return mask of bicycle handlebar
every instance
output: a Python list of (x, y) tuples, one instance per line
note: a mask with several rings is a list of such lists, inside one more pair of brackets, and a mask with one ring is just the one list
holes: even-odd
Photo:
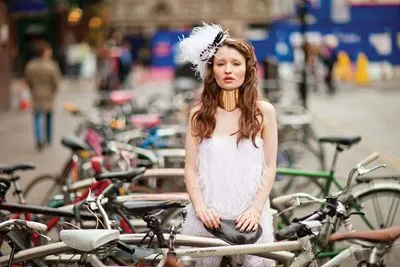
[(306, 198), (313, 201), (320, 203), (326, 202), (325, 201), (324, 199), (320, 199), (306, 193), (294, 193), (296, 194), (291, 194), (278, 197), (274, 198), (272, 201), (273, 204), (277, 206), (281, 205), (290, 204), (290, 200), (291, 201), (297, 198)]
[(41, 223), (19, 219), (11, 219), (0, 223), (0, 229), (14, 225), (20, 225), (28, 228), (35, 231), (42, 232), (46, 232), (48, 228), (47, 229), (47, 225)]
[(374, 152), (359, 162), (356, 166), (356, 168), (353, 168), (349, 173), (347, 183), (345, 188), (342, 193), (346, 193), (350, 191), (352, 184), (354, 174), (357, 172), (360, 174), (362, 169), (368, 164), (372, 162), (378, 158), (379, 156), (380, 155), (376, 152)]
[(379, 157), (379, 153), (375, 152), (371, 154), (362, 160), (356, 165), (358, 167), (356, 168), (364, 167), (374, 161)]
[(291, 224), (290, 225), (282, 229), (275, 233), (275, 238), (279, 241), (287, 239), (290, 239), (297, 238), (297, 232), (305, 226), (299, 222)]
[(287, 195), (276, 197), (272, 200), (272, 204), (276, 206), (279, 206), (287, 204), (294, 199), (294, 195), (296, 194), (290, 194), (288, 195)]
[(321, 226), (321, 222), (318, 220), (309, 220), (311, 221), (306, 221), (294, 223), (283, 229), (275, 233), (275, 238), (279, 241), (287, 239), (292, 239), (301, 238), (306, 236), (312, 234), (314, 229), (319, 229)]
[(352, 193), (351, 192), (347, 192), (338, 196), (337, 201), (341, 203), (346, 207), (351, 204), (351, 203), (354, 199), (354, 197)]

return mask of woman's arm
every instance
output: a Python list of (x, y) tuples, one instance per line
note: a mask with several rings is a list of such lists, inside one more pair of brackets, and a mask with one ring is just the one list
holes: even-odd
[(187, 191), (189, 195), (192, 204), (195, 210), (197, 217), (206, 225), (211, 228), (213, 227), (217, 228), (219, 225), (219, 216), (213, 209), (208, 209), (206, 205), (202, 196), (200, 185), (198, 181), (197, 176), (196, 165), (199, 141), (198, 137), (194, 136), (191, 125), (192, 118), (194, 114), (198, 109), (196, 106), (190, 113), (186, 136), (185, 153), (185, 166), (184, 179)]
[(260, 215), (268, 198), (275, 180), (276, 168), (278, 135), (277, 130), (276, 113), (274, 108), (269, 102), (260, 101), (258, 105), (263, 115), (263, 126), (262, 137), (264, 145), (264, 151), (265, 163), (263, 175), (260, 185), (250, 206), (246, 211), (237, 218), (237, 228), (242, 231), (246, 230), (248, 231), (257, 229), (259, 218), (260, 220)]
[(264, 151), (265, 163), (263, 177), (262, 181), (254, 199), (252, 203), (252, 207), (256, 209), (259, 213), (262, 211), (272, 189), (275, 180), (277, 156), (278, 138), (276, 115), (275, 108), (269, 102), (260, 101), (259, 106), (262, 112), (264, 117), (263, 128), (263, 133), (262, 137), (264, 144)]

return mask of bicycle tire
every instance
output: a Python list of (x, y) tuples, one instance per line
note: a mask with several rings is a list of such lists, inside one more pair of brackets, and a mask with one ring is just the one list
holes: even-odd
[[(360, 192), (353, 193), (354, 196), (358, 204), (365, 209), (361, 211), (365, 213), (364, 217), (369, 221), (369, 222), (373, 227), (373, 229), (377, 229), (390, 227), (393, 225), (400, 225), (400, 188), (399, 184), (393, 184), (392, 187), (389, 183), (384, 185), (380, 185), (380, 188), (374, 188)], [(352, 219), (353, 226), (358, 230), (362, 230), (371, 229), (365, 222), (361, 222), (362, 218), (361, 216), (353, 216)], [(389, 209), (388, 205), (387, 205), (382, 202), (388, 199), (382, 197), (389, 197), (389, 194), (392, 198), (392, 205)], [(371, 215), (371, 208), (380, 213), (379, 215), (375, 214), (375, 219)], [(372, 203), (372, 207), (367, 201), (375, 197), (375, 203)], [(383, 220), (382, 213), (386, 211), (389, 213), (385, 216), (385, 224)], [(378, 199), (379, 203), (377, 201)]]
[[(58, 194), (61, 190), (61, 186), (57, 182), (56, 178), (52, 175), (48, 174), (44, 174), (36, 177), (27, 185), (24, 191), (24, 196), (28, 204), (35, 204), (43, 206), (46, 206), (54, 195)], [(45, 195), (37, 194), (40, 192), (45, 192)]]

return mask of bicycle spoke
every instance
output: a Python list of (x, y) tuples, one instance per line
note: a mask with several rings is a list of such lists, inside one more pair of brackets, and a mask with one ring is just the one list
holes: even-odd
[(380, 197), (378, 196), (375, 198), (373, 198), (373, 204), (374, 208), (378, 223), (378, 227), (382, 228), (383, 227), (382, 223), (383, 225), (383, 217), (379, 204), (379, 199), (378, 201), (375, 199)]
[[(392, 226), (395, 218), (395, 216), (397, 213), (398, 208), (400, 203), (400, 198), (394, 198), (392, 202), (391, 209), (390, 207), (386, 222), (385, 227), (387, 227)], [(392, 213), (393, 207), (393, 202), (397, 202), (395, 206), (394, 210)], [(390, 221), (390, 226), (389, 224)]]

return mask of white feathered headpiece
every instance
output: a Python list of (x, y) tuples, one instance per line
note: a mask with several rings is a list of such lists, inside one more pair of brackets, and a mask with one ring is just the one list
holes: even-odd
[(193, 28), (192, 32), (189, 37), (180, 39), (180, 44), (181, 54), (184, 60), (188, 60), (193, 64), (197, 73), (199, 73), (203, 80), (206, 74), (207, 65), (206, 65), (215, 53), (220, 44), (229, 37), (228, 32), (223, 30), (221, 26), (216, 24), (208, 24), (203, 22), (203, 26)]

